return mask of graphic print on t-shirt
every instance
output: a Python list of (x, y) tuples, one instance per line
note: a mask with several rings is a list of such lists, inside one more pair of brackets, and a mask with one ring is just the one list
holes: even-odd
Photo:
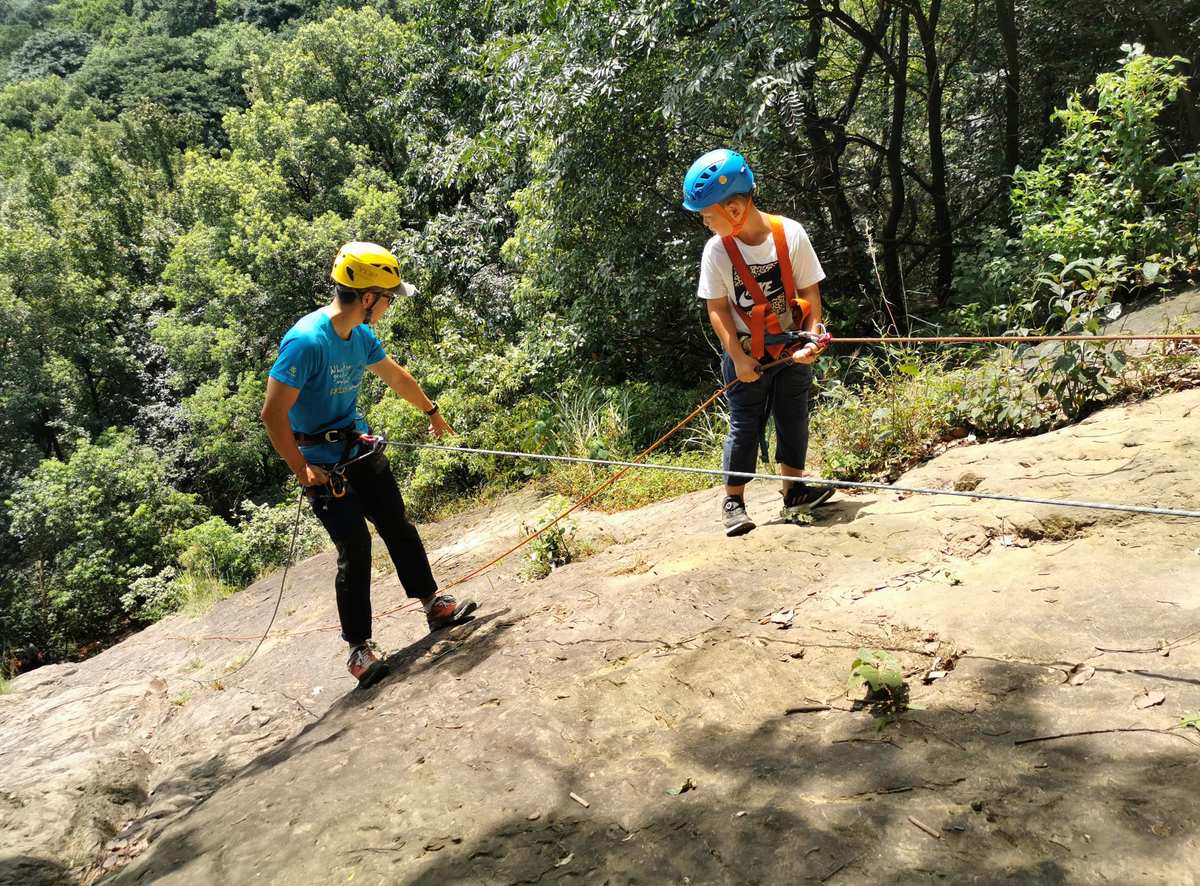
[[(779, 263), (778, 260), (763, 264), (748, 264), (748, 268), (758, 283), (764, 296), (770, 303), (772, 312), (781, 320), (781, 328), (786, 330), (791, 328), (791, 312), (788, 305), (786, 292), (783, 286)], [(733, 274), (734, 298), (737, 304), (743, 311), (750, 312), (754, 306), (754, 299), (746, 289), (736, 269)]]
[(328, 395), (332, 397), (351, 392), (357, 391), (360, 386), (363, 372), (361, 364), (347, 363), (330, 363), (329, 370), (331, 385)]

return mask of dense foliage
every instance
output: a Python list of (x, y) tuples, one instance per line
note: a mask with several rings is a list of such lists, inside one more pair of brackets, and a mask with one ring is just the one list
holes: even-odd
[[(1182, 0), (1145, 6), (1080, 0), (863, 0), (566, 2), (390, 0), (353, 8), (309, 0), (12, 0), (0, 14), (0, 312), (6, 372), (0, 375), (0, 653), (32, 642), (51, 657), (71, 656), (186, 603), (200, 586), (238, 587), (283, 559), (293, 491), (256, 418), (277, 340), (296, 318), (329, 298), (327, 267), (341, 240), (363, 238), (393, 245), (423, 297), (388, 312), (384, 342), (434, 392), (466, 443), (621, 456), (652, 440), (713, 383), (714, 352), (693, 290), (704, 228), (679, 206), (679, 181), (689, 161), (713, 145), (737, 145), (760, 172), (760, 204), (804, 221), (829, 274), (823, 293), (836, 329), (1095, 328), (1120, 299), (1185, 279), (1197, 268), (1200, 16)], [(523, 480), (532, 470), (519, 464), (392, 450), (417, 511), (488, 483)], [(1081, 354), (1032, 381), (1037, 414), (1080, 415), (1119, 368)], [(420, 438), (423, 418), (371, 383), (362, 398), (373, 422), (398, 438)], [(1002, 391), (962, 392), (976, 427), (1018, 426)], [(845, 476), (874, 467), (845, 452), (828, 462)], [(844, 382), (876, 371), (828, 365)], [(828, 387), (845, 404), (846, 385)]]

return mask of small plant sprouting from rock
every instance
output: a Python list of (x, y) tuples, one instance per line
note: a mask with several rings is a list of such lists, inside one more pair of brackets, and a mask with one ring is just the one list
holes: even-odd
[(852, 665), (848, 685), (848, 691), (853, 691), (865, 685), (869, 688), (871, 697), (883, 693), (896, 693), (903, 685), (903, 677), (900, 665), (896, 658), (886, 651), (860, 648)]
[(894, 656), (883, 650), (860, 648), (851, 666), (847, 687), (848, 694), (866, 686), (867, 695), (864, 701), (872, 712), (878, 717), (880, 728), (893, 720), (907, 709), (908, 691), (900, 663)]
[[(545, 579), (553, 570), (569, 563), (574, 558), (572, 550), (575, 540), (575, 527), (569, 523), (559, 523), (549, 528), (530, 543), (526, 564), (522, 572), (524, 577), (531, 580)], [(527, 534), (535, 529), (522, 525), (522, 531)]]

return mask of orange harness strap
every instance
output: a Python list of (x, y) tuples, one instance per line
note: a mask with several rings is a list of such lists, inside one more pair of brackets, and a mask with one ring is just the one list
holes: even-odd
[[(785, 348), (785, 344), (765, 345), (765, 334), (779, 335), (784, 332), (779, 318), (747, 265), (734, 236), (722, 237), (722, 243), (741, 282), (755, 304), (749, 313), (734, 301), (734, 306), (750, 330), (751, 338), (751, 356), (761, 360), (768, 351), (773, 359), (778, 359)], [(796, 304), (807, 314), (807, 302), (796, 299), (796, 289), (792, 266), (781, 219), (773, 215), (766, 215), (771, 230), (786, 298), (789, 305)]]
[(782, 223), (782, 219), (778, 216), (767, 216), (770, 225), (788, 306), (796, 303), (796, 290), (793, 269)]

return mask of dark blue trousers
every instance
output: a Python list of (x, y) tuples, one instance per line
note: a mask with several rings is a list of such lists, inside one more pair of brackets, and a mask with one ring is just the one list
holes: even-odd
[[(723, 470), (727, 472), (726, 485), (741, 486), (750, 479), (736, 476), (737, 471), (752, 472), (756, 470), (758, 453), (768, 418), (774, 416), (776, 432), (776, 461), (799, 470), (804, 469), (808, 446), (809, 394), (812, 382), (812, 370), (810, 365), (790, 363), (766, 370), (757, 381), (750, 383), (739, 382), (726, 393), (730, 416), (730, 428), (724, 444)], [(722, 360), (722, 375), (726, 384), (736, 378), (732, 360), (726, 352)]]

